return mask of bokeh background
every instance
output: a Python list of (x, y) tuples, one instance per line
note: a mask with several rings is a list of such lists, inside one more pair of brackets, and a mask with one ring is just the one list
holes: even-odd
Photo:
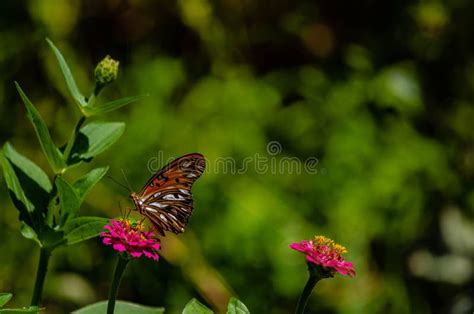
[[(13, 83), (17, 79), (49, 125), (56, 144), (64, 143), (79, 115), (44, 37), (50, 37), (64, 54), (83, 93), (92, 91), (94, 65), (107, 54), (121, 61), (120, 78), (101, 95), (102, 101), (148, 92), (149, 97), (102, 118), (111, 121), (126, 121), (124, 137), (102, 156), (73, 170), (67, 178), (74, 178), (95, 166), (111, 165), (110, 174), (122, 181), (121, 168), (137, 191), (164, 160), (192, 152), (202, 152), (212, 166), (220, 158), (233, 158), (238, 166), (254, 155), (273, 158), (317, 159), (317, 173), (260, 172), (251, 164), (242, 174), (212, 168), (194, 185), (195, 212), (184, 235), (168, 235), (163, 242), (163, 258), (157, 263), (142, 260), (132, 263), (121, 285), (120, 298), (148, 305), (165, 306), (168, 313), (179, 313), (189, 298), (195, 297), (221, 313), (230, 295), (239, 296), (253, 313), (291, 313), (307, 276), (303, 256), (287, 247), (290, 243), (322, 233), (349, 248), (348, 259), (354, 262), (358, 273), (354, 279), (339, 277), (321, 282), (310, 300), (307, 312), (330, 313), (471, 313), (473, 309), (474, 205), (474, 49), (474, 2), (467, 0), (439, 1), (293, 1), (207, 0), (153, 1), (149, 0), (67, 1), (0, 1), (0, 141), (10, 141), (19, 151), (50, 171)], [(106, 298), (116, 255), (95, 238), (82, 244), (58, 250), (53, 254), (45, 288), (46, 313), (64, 313)], [(39, 249), (20, 235), (16, 209), (11, 204), (3, 178), (0, 182), (0, 291), (15, 293), (9, 306), (29, 305)], [(128, 207), (126, 191), (105, 178), (89, 196), (80, 213), (109, 217), (119, 216), (119, 202)], [(281, 144), (281, 152), (269, 156), (266, 145), (273, 140)]]

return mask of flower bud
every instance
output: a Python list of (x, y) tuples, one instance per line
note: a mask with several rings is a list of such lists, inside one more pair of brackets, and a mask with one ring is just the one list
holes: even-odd
[(100, 61), (96, 67), (94, 72), (96, 84), (96, 92), (100, 91), (104, 86), (116, 80), (118, 72), (119, 66), (119, 61), (112, 59), (108, 54), (104, 59)]

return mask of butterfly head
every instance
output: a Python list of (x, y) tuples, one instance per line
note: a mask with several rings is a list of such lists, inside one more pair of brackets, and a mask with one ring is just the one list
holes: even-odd
[(131, 192), (130, 197), (130, 198), (133, 202), (135, 206), (135, 209), (141, 212), (142, 211), (143, 203), (140, 198), (135, 192)]

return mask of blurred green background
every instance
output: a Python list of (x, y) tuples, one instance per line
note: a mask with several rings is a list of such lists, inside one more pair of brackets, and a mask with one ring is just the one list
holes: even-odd
[[(48, 124), (57, 145), (65, 142), (78, 116), (55, 59), (43, 38), (50, 37), (63, 52), (83, 93), (92, 91), (94, 65), (107, 54), (121, 61), (119, 79), (100, 96), (103, 101), (147, 92), (150, 96), (103, 118), (128, 123), (123, 138), (99, 158), (74, 169), (67, 178), (74, 178), (95, 166), (111, 165), (110, 174), (120, 180), (122, 168), (136, 191), (165, 160), (192, 152), (204, 153), (210, 170), (194, 185), (195, 212), (183, 236), (168, 235), (163, 242), (163, 258), (157, 263), (141, 260), (132, 263), (123, 280), (119, 298), (149, 305), (165, 306), (168, 313), (179, 313), (189, 298), (196, 297), (221, 312), (230, 294), (240, 297), (253, 313), (291, 313), (307, 277), (303, 256), (287, 247), (290, 243), (322, 233), (347, 247), (358, 274), (353, 280), (341, 276), (319, 283), (308, 305), (308, 312), (329, 313), (471, 313), (473, 309), (474, 205), (474, 2), (466, 0), (440, 1), (261, 1), (239, 0), (17, 1), (0, 1), (0, 145), (9, 140), (21, 152), (50, 171), (13, 83), (17, 79)], [(44, 302), (47, 313), (64, 313), (106, 297), (116, 255), (98, 239), (55, 251), (46, 280)], [(0, 194), (0, 291), (15, 293), (10, 306), (25, 306), (30, 302), (38, 256), (36, 244), (21, 237), (17, 217), (2, 176)], [(92, 192), (81, 210), (84, 215), (119, 216), (119, 202), (128, 207), (127, 192), (105, 178)], [(220, 158), (234, 158), (237, 168), (254, 155), (278, 162), (290, 156), (303, 162), (317, 158), (316, 173), (283, 171), (258, 171), (251, 162), (247, 170), (236, 174), (215, 166)], [(268, 155), (267, 144), (278, 141), (282, 152)]]

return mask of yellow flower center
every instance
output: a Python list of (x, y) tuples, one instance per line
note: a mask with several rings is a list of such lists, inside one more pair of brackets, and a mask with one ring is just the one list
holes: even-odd
[(338, 254), (342, 254), (347, 253), (347, 249), (344, 246), (337, 244), (332, 240), (324, 236), (319, 235), (314, 237), (314, 243), (318, 246), (326, 246), (337, 252)]

